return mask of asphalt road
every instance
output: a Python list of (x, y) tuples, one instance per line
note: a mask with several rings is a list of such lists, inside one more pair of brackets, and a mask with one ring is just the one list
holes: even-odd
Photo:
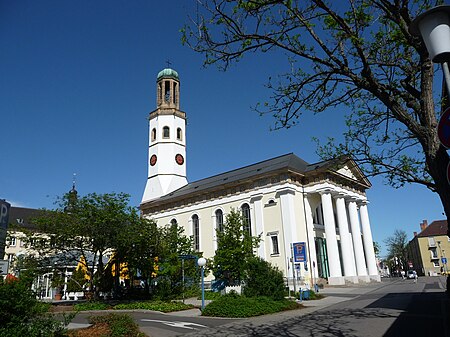
[[(342, 336), (351, 337), (362, 336), (366, 337), (429, 336), (450, 337), (450, 313), (449, 302), (444, 292), (445, 282), (444, 278), (434, 277), (421, 277), (416, 284), (413, 280), (385, 279), (382, 283), (347, 287), (326, 288), (322, 291), (327, 298), (317, 301), (305, 301), (306, 308), (292, 311), (246, 319), (229, 319), (200, 317), (197, 310), (167, 314), (152, 312), (128, 312), (139, 325), (142, 331), (151, 337), (196, 336), (232, 337), (243, 336), (259, 336), (263, 337), (282, 336), (291, 337), (310, 336)], [(86, 322), (86, 317), (91, 314), (84, 313), (77, 315), (73, 322)]]

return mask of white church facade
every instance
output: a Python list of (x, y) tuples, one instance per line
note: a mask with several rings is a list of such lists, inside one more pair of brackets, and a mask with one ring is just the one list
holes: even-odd
[[(279, 268), (289, 280), (293, 277), (293, 270), (304, 282), (312, 284), (319, 278), (326, 279), (329, 284), (339, 285), (349, 283), (380, 281), (376, 265), (366, 192), (371, 185), (353, 160), (347, 157), (310, 164), (291, 153), (190, 183), (186, 176), (186, 114), (179, 109), (180, 83), (177, 72), (172, 69), (164, 69), (157, 76), (157, 108), (149, 115), (149, 147), (148, 178), (140, 208), (143, 216), (155, 219), (159, 225), (176, 224), (184, 227), (186, 234), (193, 237), (194, 249), (202, 253), (205, 258), (212, 258), (217, 247), (216, 231), (225, 220), (226, 215), (233, 209), (240, 210), (247, 220), (252, 235), (261, 235), (262, 240), (256, 254)], [(302, 248), (301, 263), (293, 263), (293, 246)]]

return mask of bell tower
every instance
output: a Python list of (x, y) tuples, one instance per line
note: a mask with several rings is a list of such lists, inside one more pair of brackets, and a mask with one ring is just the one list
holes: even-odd
[(178, 73), (174, 70), (170, 68), (166, 68), (158, 73), (156, 83), (156, 110), (152, 111), (149, 116), (149, 136), (148, 159), (148, 177), (141, 204), (156, 199), (173, 191), (187, 184), (186, 171), (186, 113), (180, 110), (180, 83)]

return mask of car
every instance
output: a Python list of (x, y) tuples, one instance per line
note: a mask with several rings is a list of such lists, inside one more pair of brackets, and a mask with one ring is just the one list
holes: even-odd
[(408, 270), (406, 276), (409, 279), (414, 279), (416, 276), (416, 272), (413, 270)]

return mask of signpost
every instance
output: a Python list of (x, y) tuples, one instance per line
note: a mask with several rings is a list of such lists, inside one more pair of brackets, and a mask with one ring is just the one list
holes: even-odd
[(184, 287), (185, 282), (184, 263), (185, 260), (194, 259), (198, 259), (198, 257), (194, 255), (188, 254), (182, 254), (177, 257), (180, 259), (181, 259), (182, 265), (182, 296), (183, 304), (185, 301), (184, 295), (184, 291), (185, 285)]
[(10, 204), (4, 200), (0, 200), (0, 259), (3, 259), (5, 252), (6, 239), (7, 229), (9, 221), (9, 216)]

